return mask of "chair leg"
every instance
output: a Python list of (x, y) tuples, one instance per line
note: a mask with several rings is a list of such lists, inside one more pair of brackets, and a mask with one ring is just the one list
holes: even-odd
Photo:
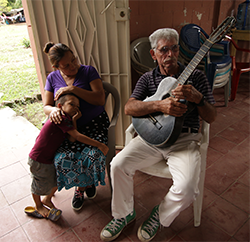
[(205, 176), (205, 170), (204, 166), (206, 165), (206, 161), (205, 164), (202, 164), (202, 170), (200, 175), (200, 179), (198, 187), (199, 189), (199, 193), (197, 197), (196, 198), (193, 203), (194, 219), (194, 226), (196, 227), (200, 226), (201, 220), (202, 207), (203, 201), (204, 186)]
[[(201, 155), (201, 168), (199, 184), (198, 185), (199, 193), (196, 199), (193, 203), (194, 217), (194, 226), (196, 227), (200, 226), (201, 220), (202, 207), (203, 201), (204, 185), (205, 179), (206, 165), (206, 161), (207, 153), (208, 143), (205, 142), (203, 145), (202, 144), (200, 149)], [(205, 138), (208, 139), (209, 139), (209, 135)]]
[(109, 182), (111, 194), (112, 194), (112, 186), (111, 182), (110, 167), (110, 159), (106, 159), (106, 168)]
[(202, 207), (203, 197), (203, 190), (197, 197), (195, 201), (193, 202), (194, 218), (194, 226), (196, 227), (200, 226), (201, 220)]
[(241, 74), (241, 70), (236, 69), (236, 70), (233, 71), (232, 81), (231, 92), (231, 96), (230, 100), (232, 101), (235, 100), (237, 90), (239, 82), (240, 74)]
[(226, 108), (228, 105), (229, 95), (230, 83), (230, 79), (224, 87), (224, 92), (225, 106)]
[(112, 194), (112, 188), (111, 179), (110, 168), (110, 164), (112, 160), (115, 155), (115, 146), (113, 140), (112, 141), (112, 136), (110, 134), (111, 134), (111, 130), (109, 130), (109, 138), (110, 137), (108, 141), (108, 145), (109, 149), (106, 159), (106, 169), (109, 182), (111, 194)]

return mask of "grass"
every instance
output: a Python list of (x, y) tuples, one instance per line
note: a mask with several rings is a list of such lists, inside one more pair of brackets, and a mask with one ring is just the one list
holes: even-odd
[(40, 89), (35, 67), (32, 50), (31, 51), (27, 28), (26, 24), (21, 24), (1, 25), (0, 28), (1, 43), (0, 48), (0, 88), (0, 100), (1, 108), (4, 107), (3, 103), (10, 102), (14, 103), (12, 106), (17, 115), (23, 116), (40, 129), (42, 125), (41, 123), (45, 116), (42, 107), (42, 101), (36, 102), (25, 101), (25, 96), (33, 97), (40, 93)]

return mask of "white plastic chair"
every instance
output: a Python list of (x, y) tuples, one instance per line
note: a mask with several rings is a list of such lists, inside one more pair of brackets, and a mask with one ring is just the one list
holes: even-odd
[[(196, 199), (193, 203), (194, 215), (194, 226), (197, 227), (200, 225), (201, 219), (201, 215), (203, 198), (204, 182), (205, 178), (206, 162), (207, 154), (207, 150), (209, 143), (209, 130), (210, 126), (207, 122), (203, 121), (202, 122), (201, 133), (203, 134), (202, 139), (200, 144), (201, 160), (201, 170), (200, 179), (198, 187), (200, 192)], [(166, 163), (166, 159), (165, 161), (164, 159), (159, 162), (149, 167), (139, 170), (142, 172), (146, 173), (150, 175), (164, 178), (168, 178), (172, 179), (172, 177), (169, 171), (168, 165)], [(126, 135), (125, 140), (125, 145), (126, 145), (131, 141), (134, 136), (135, 132), (133, 125), (131, 124), (127, 129), (125, 132)]]
[(115, 127), (119, 116), (120, 106), (120, 96), (116, 88), (111, 84), (107, 82), (103, 82), (103, 86), (105, 91), (105, 100), (107, 101), (109, 94), (111, 94), (113, 98), (113, 109), (112, 116), (110, 119), (110, 125), (108, 131), (108, 145), (109, 149), (106, 160), (106, 167), (110, 185), (111, 188), (110, 168), (110, 163), (112, 159), (115, 155), (116, 154), (116, 150), (115, 145), (116, 145), (115, 134)]

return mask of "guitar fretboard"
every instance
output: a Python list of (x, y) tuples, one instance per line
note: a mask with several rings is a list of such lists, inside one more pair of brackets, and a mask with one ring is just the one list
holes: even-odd
[(203, 45), (202, 46), (189, 63), (185, 69), (181, 74), (177, 80), (177, 81), (172, 88), (173, 89), (175, 89), (179, 83), (183, 85), (195, 69), (206, 54), (210, 49), (214, 43), (208, 39), (207, 39)]

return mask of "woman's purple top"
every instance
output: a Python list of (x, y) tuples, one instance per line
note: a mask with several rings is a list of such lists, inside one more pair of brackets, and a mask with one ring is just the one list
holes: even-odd
[[(85, 65), (81, 65), (75, 78), (73, 85), (74, 86), (87, 90), (91, 90), (90, 83), (92, 81), (96, 79), (100, 79), (100, 77), (98, 73), (94, 67), (93, 66)], [(99, 106), (93, 105), (87, 102), (80, 98), (79, 97), (80, 103), (80, 110), (82, 114), (82, 116), (78, 121), (77, 119), (77, 124), (79, 127), (84, 125), (86, 124), (105, 110), (103, 106)], [(53, 92), (55, 98), (56, 91), (62, 87), (66, 87), (67, 85), (61, 75), (59, 70), (58, 70), (51, 72), (48, 76), (46, 81), (45, 88), (46, 91)]]

